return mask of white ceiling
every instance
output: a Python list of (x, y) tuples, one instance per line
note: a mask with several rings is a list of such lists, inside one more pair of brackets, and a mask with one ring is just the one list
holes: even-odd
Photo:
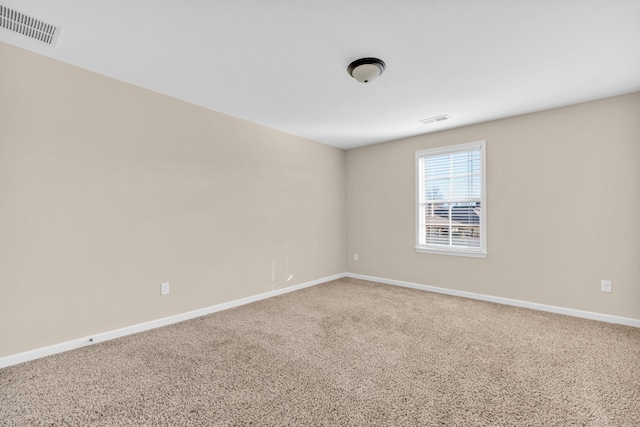
[[(341, 148), (350, 148), (640, 90), (640, 0), (209, 0), (0, 0), (0, 4), (63, 28), (55, 47), (0, 28), (0, 40), (56, 59), (201, 106)], [(380, 57), (388, 66), (381, 78), (367, 85), (356, 82), (345, 71), (351, 60), (367, 56)], [(423, 126), (418, 120), (442, 114), (452, 116), (450, 121)]]

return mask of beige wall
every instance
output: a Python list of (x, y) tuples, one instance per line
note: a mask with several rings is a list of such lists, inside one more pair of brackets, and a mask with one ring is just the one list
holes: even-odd
[[(367, 147), (345, 152), (166, 97), (0, 43), (0, 357), (321, 278), (344, 271), (640, 319), (640, 93), (633, 94)], [(414, 154), (416, 150), (486, 139), (488, 156), (488, 259), (477, 259), (414, 253)], [(602, 294), (599, 289), (599, 279), (613, 280), (613, 294)], [(160, 297), (160, 282), (171, 281), (171, 295)]]
[[(640, 93), (627, 95), (347, 151), (347, 268), (349, 272), (539, 303), (640, 319)], [(488, 259), (478, 259), (415, 253), (415, 194), (414, 155), (417, 150), (479, 140), (487, 140), (487, 164)], [(613, 293), (606, 294), (600, 291), (600, 279), (612, 279)], [(353, 262), (353, 253), (359, 253), (359, 262)]]
[[(0, 357), (334, 275), (345, 271), (345, 152), (195, 106), (0, 43)], [(171, 282), (171, 295), (160, 297), (160, 282)]]

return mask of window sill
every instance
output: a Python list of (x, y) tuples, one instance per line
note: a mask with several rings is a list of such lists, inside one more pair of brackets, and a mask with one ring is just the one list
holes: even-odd
[(446, 249), (425, 248), (421, 247), (415, 247), (416, 252), (421, 253), (435, 254), (457, 256), (479, 258), (487, 258), (487, 252), (473, 251), (450, 250)]

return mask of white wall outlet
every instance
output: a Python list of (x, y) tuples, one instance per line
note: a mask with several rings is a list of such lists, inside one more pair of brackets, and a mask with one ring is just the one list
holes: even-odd
[(611, 281), (605, 280), (601, 280), (601, 291), (604, 292), (612, 292), (612, 285)]
[(161, 295), (166, 295), (170, 293), (170, 284), (169, 282), (165, 282), (161, 284)]
[(354, 257), (353, 255), (354, 261), (358, 261), (359, 259), (359, 257), (357, 253), (354, 253)]

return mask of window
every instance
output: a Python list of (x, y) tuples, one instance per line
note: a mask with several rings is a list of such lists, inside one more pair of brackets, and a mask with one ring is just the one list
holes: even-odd
[(485, 141), (476, 142), (420, 151), (416, 152), (417, 202), (417, 212), (416, 251), (420, 252), (479, 257), (486, 257), (486, 200)]

